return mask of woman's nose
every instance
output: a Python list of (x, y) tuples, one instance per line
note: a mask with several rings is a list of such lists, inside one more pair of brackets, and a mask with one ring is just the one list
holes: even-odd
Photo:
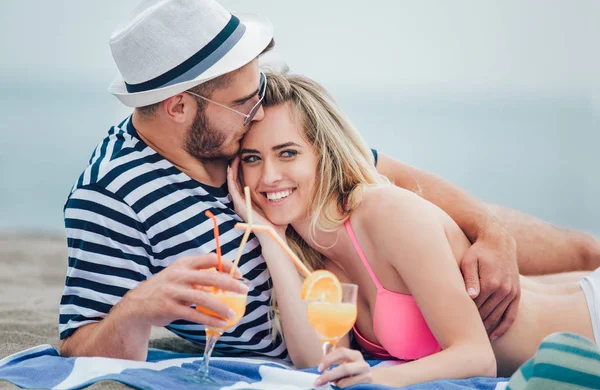
[(276, 163), (266, 160), (263, 165), (262, 180), (264, 185), (271, 185), (280, 181), (282, 176), (280, 171)]

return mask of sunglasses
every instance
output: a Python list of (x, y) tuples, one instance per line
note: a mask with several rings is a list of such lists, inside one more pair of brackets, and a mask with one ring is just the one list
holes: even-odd
[(258, 95), (259, 99), (257, 103), (251, 109), (248, 114), (245, 114), (232, 108), (202, 96), (189, 91), (184, 91), (187, 93), (212, 103), (229, 110), (244, 117), (244, 126), (246, 126), (252, 121), (259, 109), (266, 93), (267, 81), (266, 75), (262, 72), (260, 72), (260, 82), (258, 91)]

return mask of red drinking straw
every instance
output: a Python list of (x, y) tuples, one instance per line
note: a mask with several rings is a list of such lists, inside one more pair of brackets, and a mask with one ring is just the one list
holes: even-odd
[(219, 242), (219, 234), (218, 223), (216, 218), (210, 210), (206, 210), (205, 215), (209, 218), (213, 220), (214, 229), (214, 235), (216, 243), (216, 251), (218, 259), (218, 269), (221, 274), (223, 271), (222, 259), (221, 252), (221, 248)]

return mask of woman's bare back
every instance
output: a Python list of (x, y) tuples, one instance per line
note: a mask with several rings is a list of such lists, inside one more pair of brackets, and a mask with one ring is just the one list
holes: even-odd
[(560, 285), (552, 285), (538, 282), (521, 276), (521, 298), (516, 319), (513, 325), (505, 335), (492, 344), (496, 357), (499, 376), (510, 376), (522, 364), (534, 355), (539, 345), (546, 336), (556, 332), (566, 331), (575, 333), (594, 341), (592, 327), (588, 308), (585, 297), (577, 282), (573, 282)]

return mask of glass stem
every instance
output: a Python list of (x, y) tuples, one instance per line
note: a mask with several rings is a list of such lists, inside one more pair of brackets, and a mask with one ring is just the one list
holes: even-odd
[(202, 379), (208, 379), (209, 375), (209, 363), (212, 353), (217, 341), (220, 336), (221, 335), (212, 331), (207, 331), (206, 334), (208, 336), (205, 347), (202, 362), (200, 367), (198, 371), (198, 376)]

